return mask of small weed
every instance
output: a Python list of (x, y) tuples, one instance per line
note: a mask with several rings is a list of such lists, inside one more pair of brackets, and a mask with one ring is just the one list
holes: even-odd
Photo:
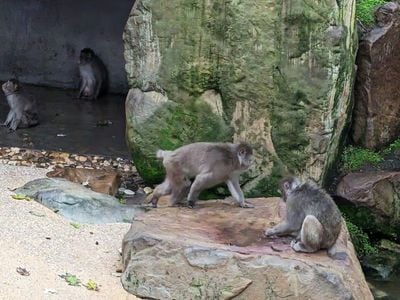
[(88, 290), (99, 291), (99, 288), (96, 282), (91, 279), (89, 279), (87, 283), (84, 285)]
[(71, 222), (70, 225), (77, 229), (79, 229), (81, 225), (79, 223), (75, 223)]
[(80, 281), (76, 276), (69, 273), (66, 273), (62, 275), (58, 275), (62, 278), (66, 280), (65, 281), (69, 284), (67, 285), (76, 286), (80, 286)]
[(341, 170), (344, 172), (349, 172), (358, 170), (365, 164), (370, 164), (375, 166), (379, 163), (384, 159), (377, 153), (373, 151), (366, 149), (349, 146), (344, 151), (342, 155)]

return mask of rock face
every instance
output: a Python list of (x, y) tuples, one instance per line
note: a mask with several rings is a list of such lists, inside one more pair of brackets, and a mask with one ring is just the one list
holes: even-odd
[(357, 64), (358, 68), (355, 89), (355, 105), (352, 129), (352, 138), (357, 144), (370, 149), (378, 149), (396, 139), (400, 134), (400, 108), (398, 104), (400, 97), (400, 91), (398, 87), (398, 82), (400, 78), (400, 54), (398, 50), (400, 46), (400, 5), (397, 3), (386, 3), (376, 11), (375, 15), (376, 19), (376, 26), (362, 37), (360, 41), (357, 57)]
[(383, 171), (380, 172), (351, 173), (343, 177), (339, 183), (336, 191), (338, 195), (346, 199), (359, 206), (367, 207), (375, 214), (378, 219), (385, 220), (390, 220), (391, 223), (400, 223), (400, 172), (395, 172)]
[(337, 245), (337, 250), (346, 254), (344, 260), (334, 260), (328, 257), (325, 250), (312, 254), (295, 253), (290, 247), (291, 238), (279, 238), (269, 239), (263, 236), (264, 230), (279, 222), (285, 213), (284, 205), (279, 198), (249, 200), (257, 207), (253, 209), (242, 209), (224, 201), (200, 201), (197, 209), (162, 207), (135, 217), (130, 230), (125, 236), (123, 242), (123, 256), (124, 272), (121, 280), (125, 289), (139, 297), (154, 299), (273, 299), (281, 298), (290, 299), (373, 299), (366, 283), (344, 223)]
[(253, 0), (249, 2), (231, 1), (167, 0), (137, 0), (131, 12), (124, 33), (126, 69), (131, 89), (126, 102), (127, 138), (138, 172), (148, 181), (158, 181), (162, 179), (162, 170), (154, 155), (157, 148), (172, 149), (187, 143), (199, 141), (232, 141), (245, 140), (253, 144), (256, 148), (253, 168), (247, 173), (244, 188), (248, 195), (276, 194), (276, 181), (286, 169), (299, 174), (305, 174), (319, 181), (323, 178), (336, 153), (343, 129), (347, 121), (354, 71), (355, 51), (354, 0), (322, 2)]
[(47, 178), (30, 181), (22, 187), (17, 189), (15, 193), (29, 196), (59, 214), (72, 221), (83, 223), (103, 223), (126, 222), (130, 222), (135, 215), (143, 210), (137, 207), (128, 206), (120, 204), (116, 198), (111, 196), (95, 192), (79, 184), (71, 182), (65, 179)]

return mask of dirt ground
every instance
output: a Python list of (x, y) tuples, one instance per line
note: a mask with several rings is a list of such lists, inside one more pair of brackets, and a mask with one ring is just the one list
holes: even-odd
[[(33, 179), (44, 177), (48, 170), (44, 169), (0, 164), (0, 259), (1, 263), (0, 282), (0, 299), (88, 299), (139, 299), (124, 291), (121, 285), (118, 271), (121, 267), (119, 250), (123, 236), (129, 229), (129, 224), (82, 225), (77, 229), (66, 220), (35, 201), (15, 200), (10, 197), (14, 194), (10, 189), (16, 188)], [(70, 286), (60, 275), (68, 273), (78, 276), (82, 283), (80, 286)], [(83, 284), (87, 283), (90, 278), (99, 285), (99, 291), (90, 291)], [(21, 275), (16, 271), (19, 267), (24, 268), (29, 272), (28, 276)]]

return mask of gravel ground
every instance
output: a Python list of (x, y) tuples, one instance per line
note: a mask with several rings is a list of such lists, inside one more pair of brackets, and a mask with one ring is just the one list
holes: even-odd
[[(119, 250), (123, 236), (130, 229), (128, 224), (83, 225), (78, 229), (74, 228), (69, 222), (35, 201), (15, 200), (10, 197), (14, 193), (9, 190), (21, 186), (28, 181), (46, 176), (47, 169), (8, 165), (0, 164), (0, 260), (1, 264), (0, 281), (0, 299), (80, 299), (139, 299), (126, 293), (120, 283), (117, 271), (121, 266)], [(75, 275), (85, 284), (90, 278), (99, 285), (99, 291), (89, 291), (83, 286), (69, 286), (66, 281), (59, 276), (67, 272)], [(23, 277), (15, 270), (19, 267), (24, 268), (31, 274)]]

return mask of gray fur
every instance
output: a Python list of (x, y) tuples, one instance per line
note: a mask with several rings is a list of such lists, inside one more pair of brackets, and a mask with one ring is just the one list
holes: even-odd
[(38, 112), (36, 100), (30, 95), (26, 93), (22, 90), (19, 82), (14, 79), (10, 79), (2, 85), (2, 89), (6, 97), (10, 110), (5, 121), (3, 125), (10, 129), (14, 131), (18, 128), (25, 128), (33, 126), (39, 124)]
[[(250, 167), (252, 152), (251, 147), (245, 143), (234, 144), (230, 143), (193, 143), (181, 147), (173, 151), (168, 151), (158, 150), (156, 154), (157, 158), (162, 159), (166, 172), (166, 178), (162, 184), (158, 185), (155, 189), (150, 201), (156, 208), (159, 197), (166, 195), (171, 194), (171, 200), (173, 204), (178, 203), (188, 194), (188, 203), (190, 207), (193, 207), (201, 191), (224, 182), (226, 183), (234, 199), (239, 202), (241, 207), (252, 207), (252, 205), (246, 202), (242, 191), (239, 184), (239, 174)], [(190, 179), (194, 178), (192, 185)]]
[(99, 57), (89, 48), (85, 48), (81, 50), (79, 62), (80, 82), (80, 89), (79, 93), (78, 98), (83, 98), (91, 100), (99, 98), (100, 93), (105, 91), (107, 83), (107, 72), (105, 67), (103, 63)]
[(290, 178), (282, 182), (280, 188), (287, 207), (287, 215), (286, 220), (270, 229), (265, 232), (266, 236), (281, 235), (291, 235), (296, 236), (296, 240), (292, 241), (291, 245), (294, 250), (298, 252), (315, 252), (321, 249), (333, 249), (335, 243), (340, 233), (342, 220), (340, 212), (332, 198), (321, 188), (314, 183), (310, 182), (302, 182), (297, 178)]

